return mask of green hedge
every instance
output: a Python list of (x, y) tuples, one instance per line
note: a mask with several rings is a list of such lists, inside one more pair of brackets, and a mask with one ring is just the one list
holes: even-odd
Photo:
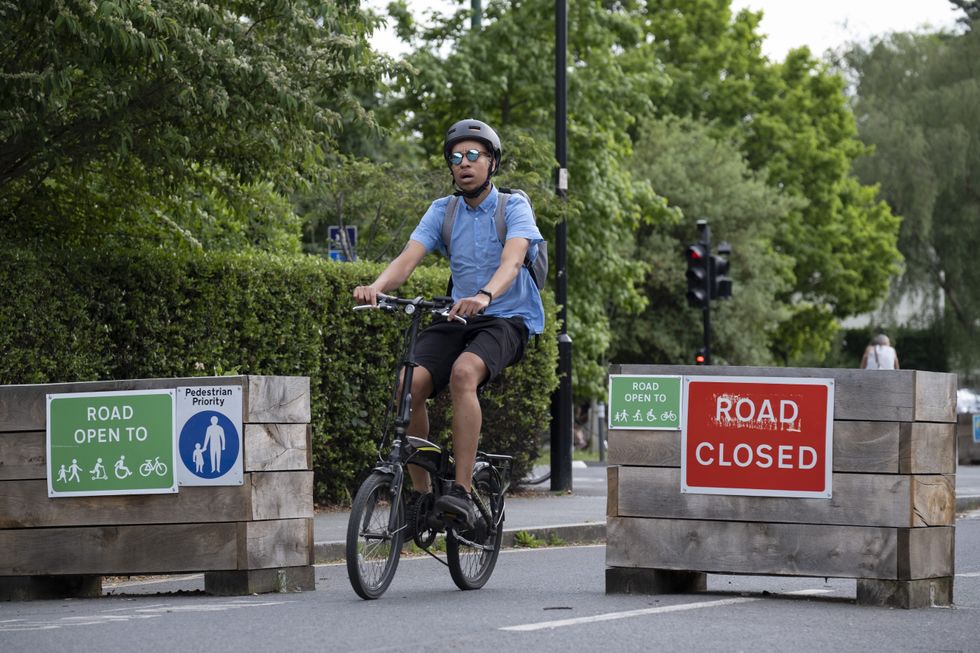
[[(353, 312), (352, 287), (373, 280), (381, 268), (373, 264), (339, 264), (308, 256), (283, 257), (257, 253), (187, 257), (157, 251), (78, 256), (70, 251), (35, 252), (0, 246), (0, 353), (0, 384), (10, 384), (235, 374), (302, 375), (311, 378), (316, 501), (347, 502), (357, 478), (375, 459), (405, 321), (401, 315)], [(530, 345), (524, 362), (510, 369), (482, 395), (484, 422), (482, 449), (516, 455), (516, 478), (527, 472), (548, 430), (550, 395), (557, 383), (555, 321), (551, 318), (548, 332)], [(443, 294), (446, 282), (446, 270), (421, 267), (400, 293), (407, 296)], [(431, 408), (432, 439), (448, 442), (449, 406), (444, 397)], [(545, 298), (549, 317), (555, 314), (550, 295)]]

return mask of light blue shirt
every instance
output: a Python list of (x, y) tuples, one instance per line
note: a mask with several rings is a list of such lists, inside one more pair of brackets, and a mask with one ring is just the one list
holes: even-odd
[[(452, 230), (452, 254), (450, 261), (453, 283), (453, 300), (457, 300), (475, 295), (477, 291), (488, 283), (500, 265), (503, 245), (498, 239), (494, 218), (499, 192), (492, 186), (491, 191), (481, 204), (472, 209), (462, 198), (457, 204), (457, 211)], [(542, 334), (544, 326), (544, 311), (539, 292), (528, 270), (522, 266), (511, 287), (499, 296), (494, 297), (484, 314), (499, 317), (522, 317), (530, 334)], [(533, 259), (543, 239), (534, 221), (531, 207), (523, 197), (513, 194), (505, 206), (506, 238), (525, 238), (530, 242), (529, 253)], [(410, 238), (424, 246), (427, 253), (437, 249), (446, 255), (446, 248), (442, 236), (442, 228), (450, 196), (433, 201)]]

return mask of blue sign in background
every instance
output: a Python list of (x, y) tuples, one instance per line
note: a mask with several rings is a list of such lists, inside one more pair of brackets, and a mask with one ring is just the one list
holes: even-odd
[[(240, 435), (232, 422), (223, 414), (213, 411), (202, 411), (189, 418), (180, 433), (178, 444), (178, 452), (187, 469), (200, 478), (213, 479), (223, 476), (232, 470), (239, 454), (241, 440)], [(203, 448), (208, 428), (212, 426), (211, 419), (217, 416), (217, 425), (223, 429), (225, 438), (225, 449), (220, 453), (218, 469), (212, 471), (210, 448)], [(202, 471), (198, 471), (198, 463), (195, 459), (196, 445), (201, 445), (200, 453), (203, 461)]]
[(972, 415), (973, 429), (973, 442), (980, 442), (980, 415), (974, 414), (976, 415)]

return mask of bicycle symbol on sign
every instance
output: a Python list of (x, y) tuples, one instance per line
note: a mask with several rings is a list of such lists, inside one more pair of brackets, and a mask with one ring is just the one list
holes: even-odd
[(159, 457), (156, 457), (155, 461), (148, 459), (139, 467), (139, 473), (146, 478), (155, 472), (159, 476), (164, 476), (167, 474), (168, 468), (164, 462), (160, 461)]
[(676, 420), (677, 416), (674, 411), (670, 410), (671, 411), (666, 411), (661, 414), (661, 419), (664, 421), (672, 421)]

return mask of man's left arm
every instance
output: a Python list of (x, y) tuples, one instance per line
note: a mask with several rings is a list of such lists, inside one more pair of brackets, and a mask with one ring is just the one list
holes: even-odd
[[(502, 252), (499, 266), (488, 283), (481, 287), (495, 298), (502, 296), (510, 287), (518, 276), (530, 244), (528, 239), (516, 237), (507, 240)], [(453, 308), (448, 319), (452, 319), (457, 314), (464, 317), (478, 314), (489, 306), (492, 298), (483, 293), (478, 293), (473, 296), (461, 299)]]

